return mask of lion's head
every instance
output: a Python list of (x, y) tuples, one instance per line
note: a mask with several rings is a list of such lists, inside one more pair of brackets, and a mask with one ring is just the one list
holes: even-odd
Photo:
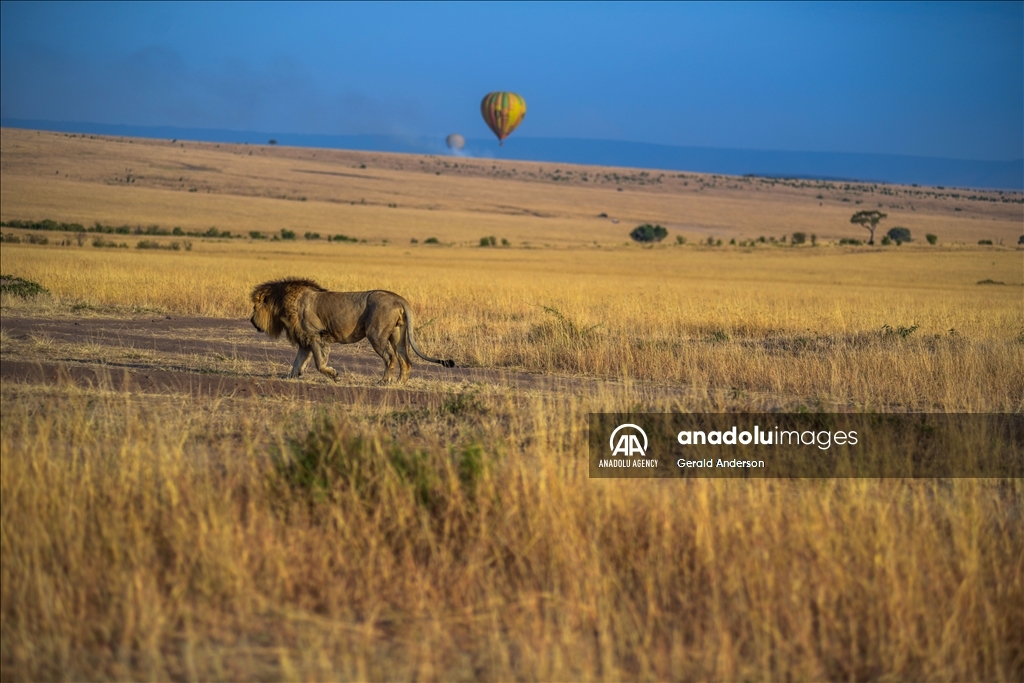
[(296, 310), (295, 301), (303, 292), (311, 290), (319, 292), (328, 291), (317, 283), (308, 279), (291, 278), (262, 283), (252, 290), (251, 299), (253, 306), (253, 313), (250, 320), (255, 329), (277, 339), (282, 332), (291, 331), (296, 325), (290, 324), (288, 318), (294, 316)]

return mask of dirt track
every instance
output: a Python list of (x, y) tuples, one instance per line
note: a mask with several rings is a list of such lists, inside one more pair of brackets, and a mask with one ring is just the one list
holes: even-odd
[[(38, 318), (0, 317), (0, 325), (6, 341), (0, 361), (0, 381), (51, 384), (70, 382), (80, 386), (102, 386), (119, 391), (200, 396), (275, 397), (324, 402), (384, 403), (392, 406), (421, 405), (438, 401), (438, 383), (456, 388), (470, 382), (501, 385), (513, 391), (558, 391), (589, 392), (614, 383), (583, 379), (461, 367), (448, 369), (424, 362), (415, 363), (409, 387), (384, 387), (376, 384), (382, 370), (381, 361), (366, 343), (332, 347), (330, 364), (338, 370), (341, 380), (334, 385), (310, 367), (300, 380), (284, 380), (296, 352), (287, 342), (270, 339), (254, 331), (247, 321), (206, 318), (152, 317), (128, 319), (94, 318)], [(220, 359), (246, 370), (204, 365), (204, 359)], [(36, 353), (20, 352), (18, 348), (35, 343)]]

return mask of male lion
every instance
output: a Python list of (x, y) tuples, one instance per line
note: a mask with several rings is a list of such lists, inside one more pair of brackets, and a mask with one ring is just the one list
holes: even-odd
[(454, 361), (431, 358), (423, 354), (416, 346), (413, 335), (413, 318), (408, 302), (399, 295), (383, 290), (360, 292), (331, 292), (309, 279), (289, 278), (257, 285), (252, 292), (253, 313), (249, 321), (257, 330), (277, 339), (283, 331), (292, 343), (299, 347), (289, 378), (298, 378), (308, 364), (311, 353), (318, 371), (337, 381), (337, 372), (327, 364), (330, 343), (355, 343), (366, 337), (385, 365), (382, 383), (394, 381), (393, 373), (396, 359), (399, 365), (399, 382), (406, 379), (410, 366), (408, 351), (409, 345), (421, 359), (448, 367), (454, 367)]

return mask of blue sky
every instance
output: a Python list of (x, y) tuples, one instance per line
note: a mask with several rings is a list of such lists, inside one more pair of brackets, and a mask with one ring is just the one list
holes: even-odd
[(599, 139), (741, 149), (898, 154), (1003, 161), (1024, 157), (1024, 3), (572, 4), (341, 4), (3, 3), (0, 23), (0, 115), (6, 118), (338, 135), (377, 134), (442, 137), (453, 131), (478, 139), (489, 134), (479, 114), (479, 100), (490, 90), (512, 90), (526, 97), (528, 114), (515, 136)]

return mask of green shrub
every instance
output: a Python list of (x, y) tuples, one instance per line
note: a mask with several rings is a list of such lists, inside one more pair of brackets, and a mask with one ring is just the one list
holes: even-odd
[(707, 341), (711, 343), (723, 343), (729, 341), (730, 337), (726, 331), (718, 329), (720, 330), (715, 330), (710, 333), (707, 338)]
[(849, 245), (858, 246), (863, 245), (863, 242), (860, 240), (852, 238), (841, 238), (839, 242), (840, 245)]
[(882, 326), (882, 334), (883, 338), (892, 338), (897, 336), (902, 339), (905, 339), (912, 335), (919, 327), (919, 325), (915, 324), (911, 326), (898, 326), (894, 328), (887, 324)]
[(23, 298), (31, 297), (43, 294), (49, 294), (48, 290), (35, 282), (11, 275), (0, 275), (0, 293), (9, 294)]
[(897, 226), (890, 229), (887, 234), (890, 240), (896, 242), (898, 245), (904, 242), (911, 242), (911, 234), (909, 229), (904, 227)]
[(259, 231), (250, 231), (249, 234), (250, 238), (256, 240), (261, 239), (265, 239), (264, 235)]
[(668, 233), (666, 229), (660, 225), (644, 224), (636, 227), (629, 235), (635, 241), (643, 243), (657, 242), (662, 240), (666, 237)]
[(892, 242), (891, 238), (887, 235), (882, 237), (881, 244), (884, 246), (888, 246), (892, 244)]
[(445, 517), (451, 503), (473, 500), (489, 464), (482, 447), (474, 441), (459, 449), (452, 449), (447, 454), (409, 449), (396, 442), (385, 442), (353, 434), (330, 418), (324, 418), (302, 438), (286, 441), (287, 452), (271, 452), (273, 468), (269, 483), (279, 499), (301, 499), (313, 507), (323, 503), (336, 503), (343, 493), (355, 493), (367, 506), (374, 507), (384, 504), (395, 495), (410, 495), (415, 502), (438, 520)]
[(988, 239), (981, 239), (983, 240), (979, 240), (978, 244), (981, 245), (989, 245), (989, 246), (993, 245), (993, 244), (992, 240)]
[(439, 240), (435, 237), (429, 237), (423, 242), (426, 244), (439, 244)]
[[(166, 245), (154, 240), (140, 240), (136, 245), (136, 249), (160, 249), (178, 251), (180, 250), (182, 245), (177, 241), (173, 241), (167, 244)], [(191, 250), (191, 242), (186, 241), (185, 246), (186, 250)]]
[(676, 239), (676, 243), (679, 245), (685, 245), (687, 241), (686, 237), (681, 235), (677, 235)]
[(802, 232), (794, 232), (792, 235), (792, 244), (797, 245), (804, 244), (807, 238), (806, 233)]
[(282, 241), (283, 240), (296, 240), (296, 234), (294, 231), (283, 228), (280, 231)]
[(350, 237), (343, 234), (339, 234), (329, 238), (329, 242), (331, 240), (339, 242), (358, 242), (358, 238)]
[(102, 248), (127, 248), (127, 244), (123, 242), (119, 244), (114, 242), (111, 240), (107, 240), (98, 236), (93, 239), (92, 244), (93, 247)]
[(931, 233), (927, 234), (926, 235), (926, 239), (929, 245), (935, 245), (937, 242), (937, 236), (934, 234), (929, 234)]
[(484, 237), (480, 238), (479, 247), (486, 247), (495, 246), (497, 242), (494, 236)]
[(320, 234), (315, 232), (306, 232), (304, 235), (305, 239), (310, 240), (320, 240)]

